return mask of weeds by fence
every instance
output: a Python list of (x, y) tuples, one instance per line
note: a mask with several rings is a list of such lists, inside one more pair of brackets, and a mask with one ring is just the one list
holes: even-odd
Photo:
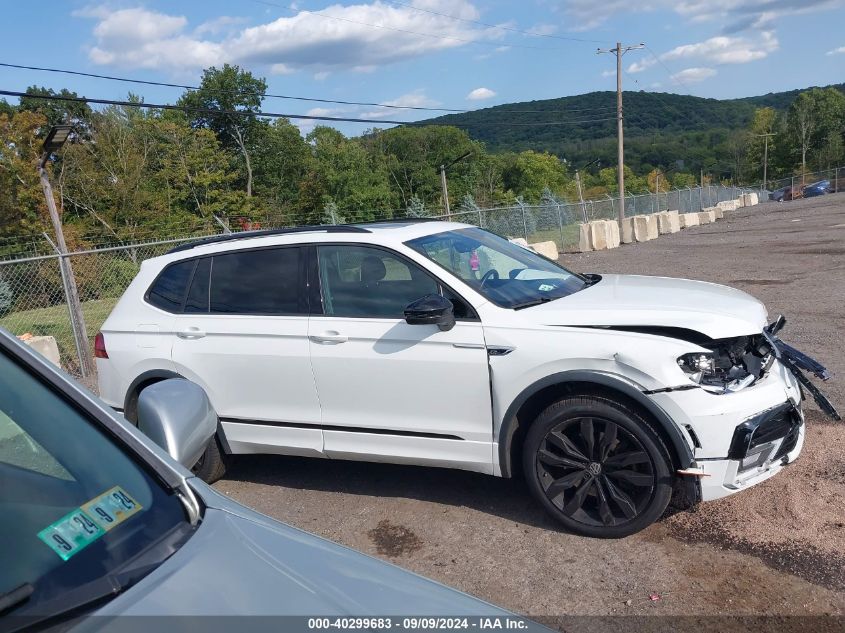
[[(74, 376), (81, 377), (81, 349), (77, 349), (59, 263), (61, 257), (53, 252), (45, 237), (39, 245), (36, 238), (28, 238), (22, 257), (0, 261), (0, 326), (14, 334), (50, 335), (56, 337), (64, 369)], [(87, 332), (89, 353), (93, 350), (94, 336), (145, 260), (163, 254), (178, 243), (195, 240), (208, 232), (151, 241), (114, 245), (65, 255), (72, 266), (82, 307)], [(529, 242), (554, 241), (562, 252), (575, 250), (578, 240), (578, 224), (586, 220), (617, 218), (619, 198), (609, 198), (572, 203), (546, 196), (541, 204), (530, 205), (519, 202), (513, 206), (485, 209), (458, 209), (448, 217), (452, 220), (480, 226), (509, 237), (522, 237)], [(697, 211), (721, 201), (736, 198), (741, 192), (758, 191), (765, 200), (768, 192), (761, 187), (751, 188), (706, 186), (637, 195), (632, 192), (625, 196), (626, 217), (671, 209), (687, 212)], [(274, 228), (288, 223), (265, 222), (261, 228)], [(845, 190), (845, 170), (842, 170), (842, 186)]]

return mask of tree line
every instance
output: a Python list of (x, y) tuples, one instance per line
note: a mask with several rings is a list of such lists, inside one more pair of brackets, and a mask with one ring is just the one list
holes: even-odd
[[(371, 130), (351, 138), (331, 127), (317, 126), (305, 136), (288, 119), (260, 117), (266, 81), (234, 65), (205, 69), (199, 89), (187, 91), (176, 101), (181, 111), (115, 106), (94, 111), (84, 103), (58, 100), (55, 96), (76, 97), (75, 93), (32, 86), (16, 106), (0, 100), (0, 239), (40, 234), (50, 226), (36, 171), (44, 136), (53, 124), (71, 123), (76, 131), (76, 141), (67, 145), (48, 163), (70, 248), (220, 229), (220, 223), (235, 229), (282, 223), (310, 224), (357, 221), (443, 213), (438, 167), (468, 153), (468, 157), (448, 169), (449, 198), (453, 210), (472, 210), (491, 206), (578, 199), (573, 165), (565, 157), (531, 149), (493, 152), (462, 129), (447, 125), (404, 126)], [(771, 108), (758, 108), (748, 129), (735, 134), (735, 177), (752, 177), (751, 166), (760, 163), (764, 132), (769, 138), (770, 175), (842, 162), (845, 97), (839, 91), (814, 89), (799, 95), (784, 116)], [(676, 165), (652, 166), (638, 173), (626, 169), (626, 190), (634, 192), (696, 185), (701, 176)], [(580, 175), (585, 199), (616, 194), (616, 168), (602, 165)], [(128, 100), (141, 103), (140, 97), (130, 95)]]

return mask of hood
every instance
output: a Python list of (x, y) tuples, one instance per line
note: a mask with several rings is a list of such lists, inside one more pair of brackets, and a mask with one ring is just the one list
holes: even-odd
[(656, 326), (682, 328), (696, 331), (714, 339), (718, 339), (759, 333), (766, 324), (767, 314), (764, 304), (745, 292), (725, 286), (705, 282), (671, 278), (627, 275), (603, 275), (601, 281), (572, 295), (520, 311), (522, 315), (538, 324), (554, 326)]
[(194, 615), (217, 616), (248, 615), (465, 615), (505, 616), (509, 613), (487, 603), (428, 579), (268, 518), (232, 502), (192, 478), (192, 485), (208, 504), (201, 523), (194, 535), (171, 557), (137, 584), (102, 607), (96, 614), (106, 616), (129, 615)]

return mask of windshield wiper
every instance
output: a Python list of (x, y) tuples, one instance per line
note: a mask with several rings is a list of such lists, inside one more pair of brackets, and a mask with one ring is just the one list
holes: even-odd
[(518, 310), (534, 306), (552, 301), (555, 298), (547, 297), (543, 296), (510, 306), (513, 310)]
[(6, 611), (14, 608), (27, 601), (34, 591), (34, 586), (27, 582), (1, 595), (0, 596), (0, 614)]

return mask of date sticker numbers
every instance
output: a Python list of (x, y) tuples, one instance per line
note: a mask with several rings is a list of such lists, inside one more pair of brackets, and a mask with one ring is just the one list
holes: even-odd
[(88, 502), (79, 508), (70, 512), (40, 532), (36, 535), (65, 561), (101, 537), (108, 531), (142, 509), (142, 507), (119, 486), (116, 486)]

